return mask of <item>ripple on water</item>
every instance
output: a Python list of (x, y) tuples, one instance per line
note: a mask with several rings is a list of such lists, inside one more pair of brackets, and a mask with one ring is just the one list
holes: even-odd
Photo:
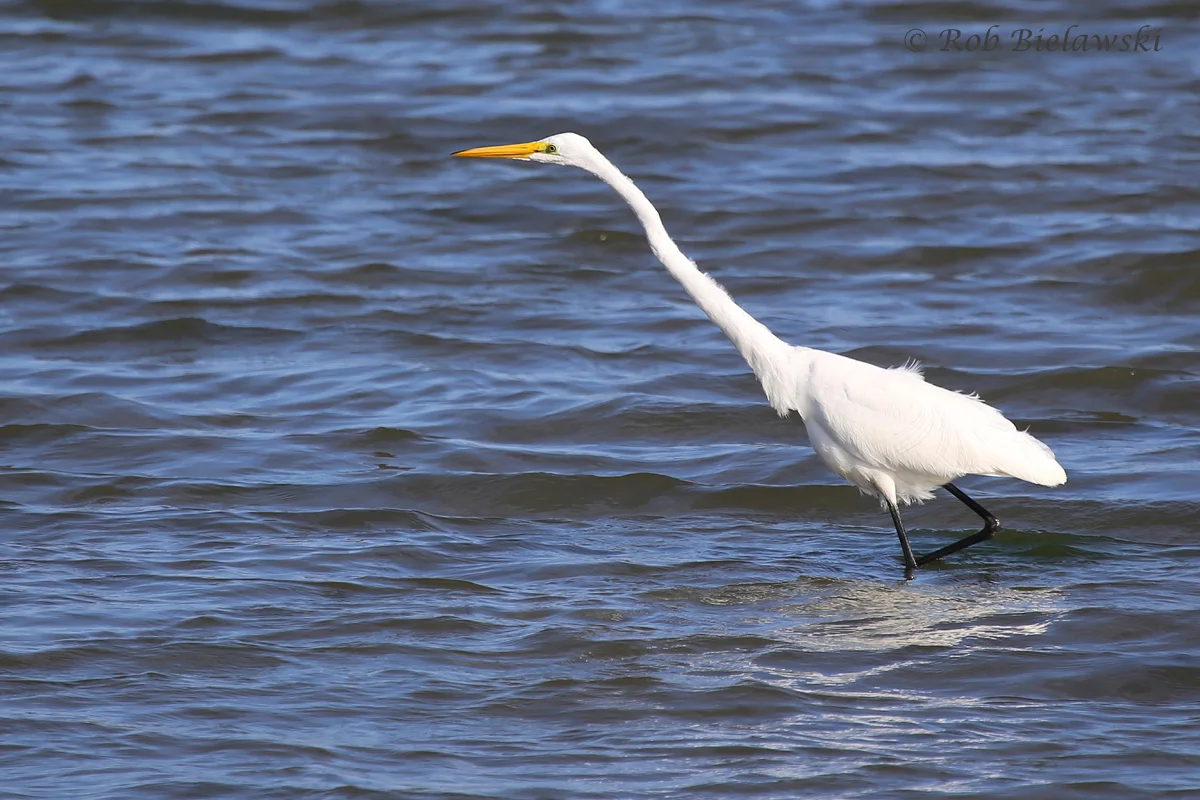
[[(1079, 30), (1113, 34), (1161, 24), (1165, 48), (1152, 54), (912, 53), (897, 45), (913, 25), (1014, 28), (1078, 17), (1072, 5), (964, 4), (579, 4), (171, 2), (53, 0), (0, 9), (0, 139), (1, 510), (8, 525), (0, 541), (0, 769), (15, 796), (333, 798), (891, 797), (1182, 798), (1197, 793), (1196, 491), (1200, 446), (1195, 161), (1198, 30), (1192, 5), (1090, 9)], [(981, 395), (1054, 448), (1071, 479), (1053, 490), (990, 477), (962, 481), (1006, 526), (998, 536), (904, 581), (888, 515), (818, 463), (797, 423), (776, 417), (736, 352), (654, 260), (627, 206), (590, 176), (520, 163), (464, 163), (449, 152), (565, 130), (587, 134), (643, 187), (686, 252), (783, 338), (888, 366), (918, 359), (932, 382)], [(946, 497), (905, 511), (914, 541), (931, 550), (976, 525), (973, 515)]]

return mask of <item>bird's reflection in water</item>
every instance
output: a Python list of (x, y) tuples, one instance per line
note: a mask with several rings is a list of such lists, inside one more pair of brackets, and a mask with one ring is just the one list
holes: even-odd
[[(736, 619), (713, 620), (722, 635), (739, 634), (766, 637), (771, 643), (766, 649), (780, 658), (756, 654), (755, 673), (768, 664), (775, 670), (789, 663), (824, 682), (843, 682), (857, 678), (854, 667), (845, 674), (830, 661), (821, 660), (816, 673), (806, 669), (806, 654), (891, 654), (894, 659), (870, 659), (872, 671), (885, 670), (936, 651), (955, 649), (965, 654), (975, 647), (994, 647), (999, 641), (1041, 636), (1066, 610), (1066, 599), (1060, 589), (953, 583), (933, 586), (848, 580), (808, 578), (786, 583), (744, 583), (712, 588), (694, 587), (661, 594), (660, 599), (685, 600), (703, 605), (754, 608), (753, 614), (738, 614)], [(843, 666), (864, 665), (851, 657)]]
[(799, 606), (785, 606), (781, 611), (810, 618), (811, 622), (795, 628), (781, 628), (776, 634), (790, 640), (791, 644), (813, 650), (894, 650), (911, 647), (955, 647), (968, 638), (995, 639), (1043, 634), (1063, 607), (1061, 593), (1054, 589), (1014, 589), (1009, 587), (981, 586), (968, 589), (960, 585), (922, 588), (881, 584), (859, 584), (842, 588)]

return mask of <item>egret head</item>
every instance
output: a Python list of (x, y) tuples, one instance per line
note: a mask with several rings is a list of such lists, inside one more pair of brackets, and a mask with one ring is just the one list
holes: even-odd
[(561, 133), (536, 141), (517, 144), (473, 148), (453, 153), (457, 157), (504, 158), (574, 166), (591, 170), (594, 156), (599, 154), (585, 137), (573, 133)]

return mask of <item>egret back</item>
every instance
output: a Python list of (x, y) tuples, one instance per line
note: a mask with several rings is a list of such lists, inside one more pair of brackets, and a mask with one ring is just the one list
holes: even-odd
[[(1067, 477), (1049, 447), (1015, 425), (977, 397), (948, 390), (927, 383), (916, 367), (885, 369), (832, 353), (799, 347), (798, 357), (809, 364), (807, 385), (796, 403), (817, 451), (831, 468), (865, 490), (893, 494), (877, 484), (894, 482), (896, 499), (905, 502), (929, 498), (932, 490), (961, 476), (971, 474), (1005, 476), (1049, 486), (1062, 484)], [(886, 475), (891, 481), (877, 480)]]

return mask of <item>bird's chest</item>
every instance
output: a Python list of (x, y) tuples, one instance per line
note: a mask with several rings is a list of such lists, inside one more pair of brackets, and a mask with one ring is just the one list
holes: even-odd
[(810, 443), (814, 451), (831, 470), (853, 482), (850, 474), (862, 463), (860, 458), (833, 435), (824, 419), (818, 413), (801, 418)]

